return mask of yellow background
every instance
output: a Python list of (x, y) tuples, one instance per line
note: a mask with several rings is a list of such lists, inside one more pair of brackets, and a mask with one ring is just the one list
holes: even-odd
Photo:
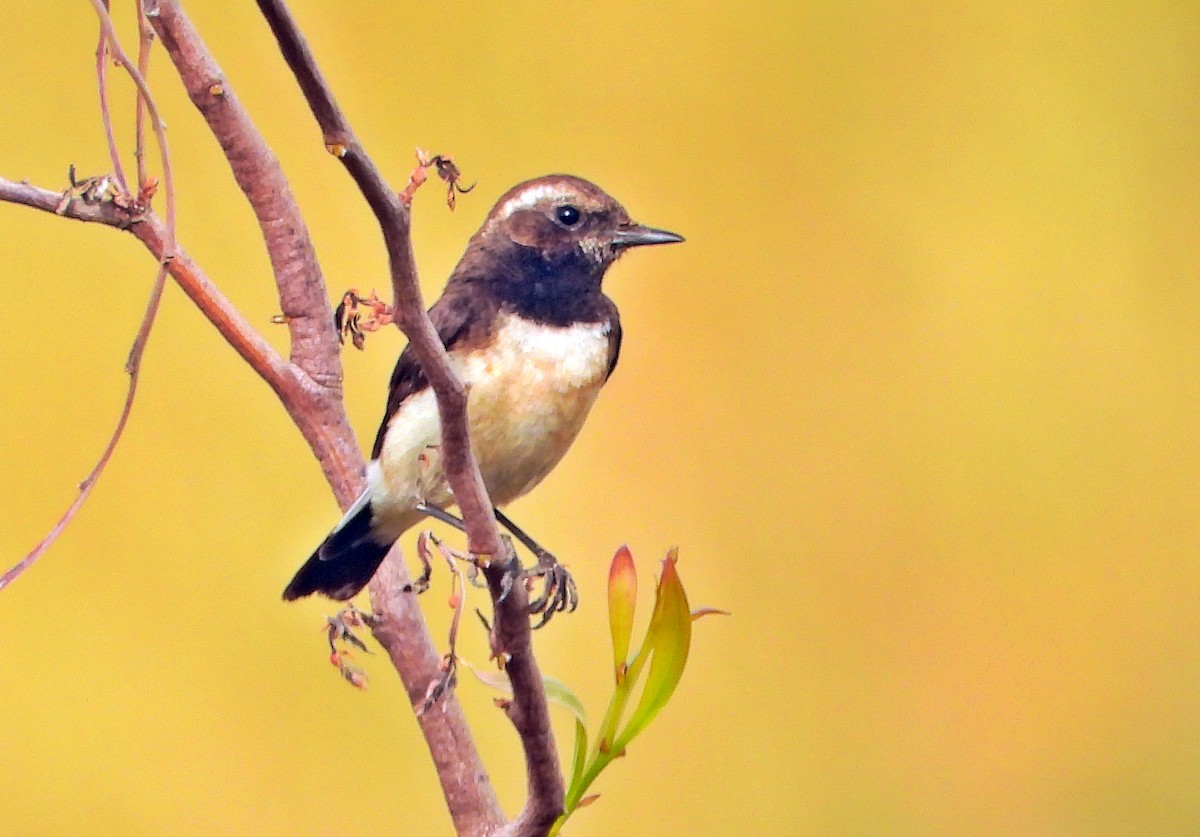
[[(556, 170), (581, 174), (612, 192), (637, 219), (686, 234), (686, 245), (631, 253), (607, 279), (627, 331), (621, 364), (570, 457), (513, 515), (574, 567), (584, 606), (536, 636), (543, 669), (574, 685), (597, 720), (607, 697), (603, 579), (608, 555), (628, 541), (648, 582), (667, 546), (678, 544), (691, 601), (734, 611), (697, 624), (693, 657), (673, 704), (597, 785), (601, 800), (574, 820), (569, 834), (1182, 834), (1200, 830), (1200, 249), (1200, 12), (1194, 4), (841, 4), (497, 4), (487, 7), (303, 1), (294, 6), (357, 131), (398, 187), (412, 167), (414, 146), (454, 153), (475, 190), (449, 215), (432, 185), (417, 200), (415, 242), (430, 300), (495, 197), (518, 180)], [(327, 665), (319, 631), (328, 603), (281, 604), (279, 590), (336, 518), (335, 506), (307, 449), (270, 393), (172, 287), (147, 352), (140, 397), (124, 440), (90, 503), (40, 565), (0, 596), (0, 831), (29, 834), (442, 834), (450, 827), (415, 725), (383, 656), (365, 659), (373, 687), (355, 693)], [(124, 394), (123, 364), (155, 267), (131, 236), (0, 205), (0, 277), (4, 292), (0, 556), (11, 565), (52, 525), (105, 442)], [(279, 155), (308, 218), (331, 293), (387, 285), (378, 233), (340, 166), (329, 156), (251, 3), (192, 3), (191, 14)], [(92, 73), (96, 26), (87, 4), (5, 4), (0, 174), (59, 189), (72, 161), (83, 175), (107, 170)], [(247, 316), (285, 347), (260, 237), (216, 150), (160, 53), (151, 76), (169, 124), (180, 196), (180, 240)], [(348, 407), (364, 444), (373, 437), (401, 335), (390, 331), (345, 354)], [(507, 811), (519, 807), (524, 779), (514, 735), (481, 685), (459, 688)], [(440, 632), (445, 629), (445, 578), (424, 603)], [(474, 629), (466, 653), (486, 656)]]

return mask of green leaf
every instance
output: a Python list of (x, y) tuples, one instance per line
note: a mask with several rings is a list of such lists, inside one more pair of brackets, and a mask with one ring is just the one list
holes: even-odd
[(587, 756), (587, 733), (585, 725), (577, 717), (575, 727), (574, 747), (571, 774), (567, 796), (571, 797), (570, 790), (575, 788), (582, 778), (586, 764)]
[(610, 566), (608, 585), (608, 601), (610, 628), (613, 646), (614, 670), (618, 684), (624, 679), (635, 613), (637, 592), (637, 576), (632, 556), (627, 546), (622, 546), (616, 551)]
[(657, 588), (655, 607), (646, 641), (651, 650), (650, 666), (641, 699), (631, 715), (628, 724), (613, 744), (618, 753), (623, 752), (627, 744), (645, 728), (671, 697), (683, 673), (690, 646), (692, 618), (684, 589), (675, 568), (677, 560), (677, 550), (673, 548), (663, 563), (663, 571)]
[(542, 680), (546, 693), (548, 701), (566, 709), (573, 714), (578, 725), (586, 728), (587, 721), (585, 709), (579, 697), (563, 682), (550, 676), (543, 676)]

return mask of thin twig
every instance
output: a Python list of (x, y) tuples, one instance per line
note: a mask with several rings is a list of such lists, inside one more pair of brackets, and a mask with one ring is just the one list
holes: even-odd
[(116, 144), (107, 97), (107, 55), (111, 53), (133, 80), (139, 92), (139, 101), (144, 101), (152, 119), (163, 165), (167, 206), (167, 243), (159, 259), (160, 264), (142, 321), (127, 358), (125, 369), (130, 378), (126, 396), (116, 427), (96, 465), (80, 485), (79, 494), (45, 537), (20, 561), (0, 577), (0, 590), (9, 585), (34, 563), (57, 539), (85, 502), (109, 461), (122, 436), (130, 415), (136, 394), (142, 358), (158, 310), (174, 248), (174, 190), (170, 173), (169, 152), (164, 131), (148, 87), (138, 71), (124, 53), (117, 38), (109, 13), (107, 0), (93, 0), (100, 24), (100, 36), (97, 51), (97, 69), (100, 105), (105, 132), (120, 194), (127, 201), (130, 197)]
[[(168, 233), (167, 252), (162, 259), (169, 259), (175, 248), (175, 220), (176, 204), (169, 149), (164, 124), (159, 115), (153, 96), (145, 79), (120, 46), (105, 0), (91, 0), (99, 18), (103, 38), (107, 38), (110, 52), (127, 73), (137, 88), (139, 96), (145, 103), (159, 148), (163, 175), (166, 208), (165, 221)], [(128, 189), (123, 186), (123, 191), (128, 195)]]
[[(337, 497), (353, 498), (362, 487), (361, 454), (338, 403), (331, 400), (327, 391), (280, 355), (219, 290), (184, 249), (177, 246), (168, 267), (171, 276), (201, 312), (247, 363), (276, 393), (313, 451)], [(110, 201), (96, 203), (73, 199), (64, 205), (62, 193), (0, 178), (0, 201), (18, 204), (81, 221), (102, 224), (131, 232), (157, 260), (162, 260), (167, 252), (168, 232), (164, 223), (149, 211), (139, 215)]]
[(151, 216), (138, 214), (126, 207), (122, 207), (111, 201), (96, 202), (74, 199), (64, 202), (64, 192), (49, 190), (29, 184), (0, 177), (0, 202), (16, 204), (88, 223), (95, 223), (127, 230)]
[[(125, 177), (115, 136), (108, 99), (107, 80), (108, 55), (110, 38), (106, 28), (101, 24), (96, 51), (96, 71), (98, 86), (98, 101), (113, 174), (122, 192), (128, 195), (129, 191)], [(106, 12), (109, 6), (108, 0), (101, 0), (101, 4)]]
[(127, 360), (126, 367), (129, 379), (125, 400), (116, 426), (103, 452), (92, 470), (79, 485), (79, 493), (59, 520), (49, 532), (23, 559), (0, 576), (0, 591), (5, 588), (31, 567), (54, 542), (71, 521), (87, 499), (107, 464), (121, 438), (132, 409), (139, 379), (141, 359), (160, 303), (167, 275), (167, 267), (164, 263), (159, 268), (147, 306)]
[[(134, 154), (137, 167), (137, 179), (139, 194), (145, 193), (148, 182), (144, 145), (145, 135), (146, 103), (142, 96), (138, 95), (135, 102), (135, 147)], [(139, 34), (137, 67), (143, 79), (148, 79), (153, 34), (147, 23), (140, 0), (134, 0)]]
[(287, 363), (214, 286), (212, 282), (184, 250), (178, 249), (168, 261), (166, 246), (168, 231), (162, 220), (149, 211), (137, 214), (110, 201), (96, 203), (73, 199), (60, 209), (62, 193), (0, 177), (0, 202), (14, 203), (80, 221), (100, 224), (132, 232), (160, 263), (166, 260), (169, 273), (224, 337), (252, 367), (276, 390), (287, 390)]

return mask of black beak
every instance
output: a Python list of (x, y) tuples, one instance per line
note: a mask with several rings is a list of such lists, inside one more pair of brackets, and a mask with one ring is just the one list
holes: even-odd
[(637, 224), (630, 224), (619, 227), (613, 237), (612, 243), (614, 247), (620, 248), (681, 242), (685, 240), (682, 236), (674, 233)]

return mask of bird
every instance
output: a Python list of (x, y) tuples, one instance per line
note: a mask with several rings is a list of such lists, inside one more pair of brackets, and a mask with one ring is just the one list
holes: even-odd
[[(427, 311), (452, 363), (466, 385), (471, 446), (499, 521), (538, 554), (540, 575), (560, 568), (553, 556), (536, 545), (499, 510), (537, 486), (562, 459), (580, 431), (600, 391), (616, 367), (623, 336), (617, 307), (601, 290), (607, 270), (630, 248), (681, 242), (681, 235), (633, 222), (623, 206), (595, 184), (570, 174), (551, 174), (519, 183), (501, 196), (471, 239), (440, 296)], [(454, 504), (439, 454), (440, 424), (434, 394), (410, 347), (401, 352), (391, 377), (385, 412), (365, 471), (366, 487), (287, 585), (282, 598), (291, 601), (316, 593), (341, 601), (351, 599), (369, 582), (393, 544), (402, 534), (428, 516), (454, 520), (445, 510)], [(551, 597), (549, 580), (542, 606)]]

